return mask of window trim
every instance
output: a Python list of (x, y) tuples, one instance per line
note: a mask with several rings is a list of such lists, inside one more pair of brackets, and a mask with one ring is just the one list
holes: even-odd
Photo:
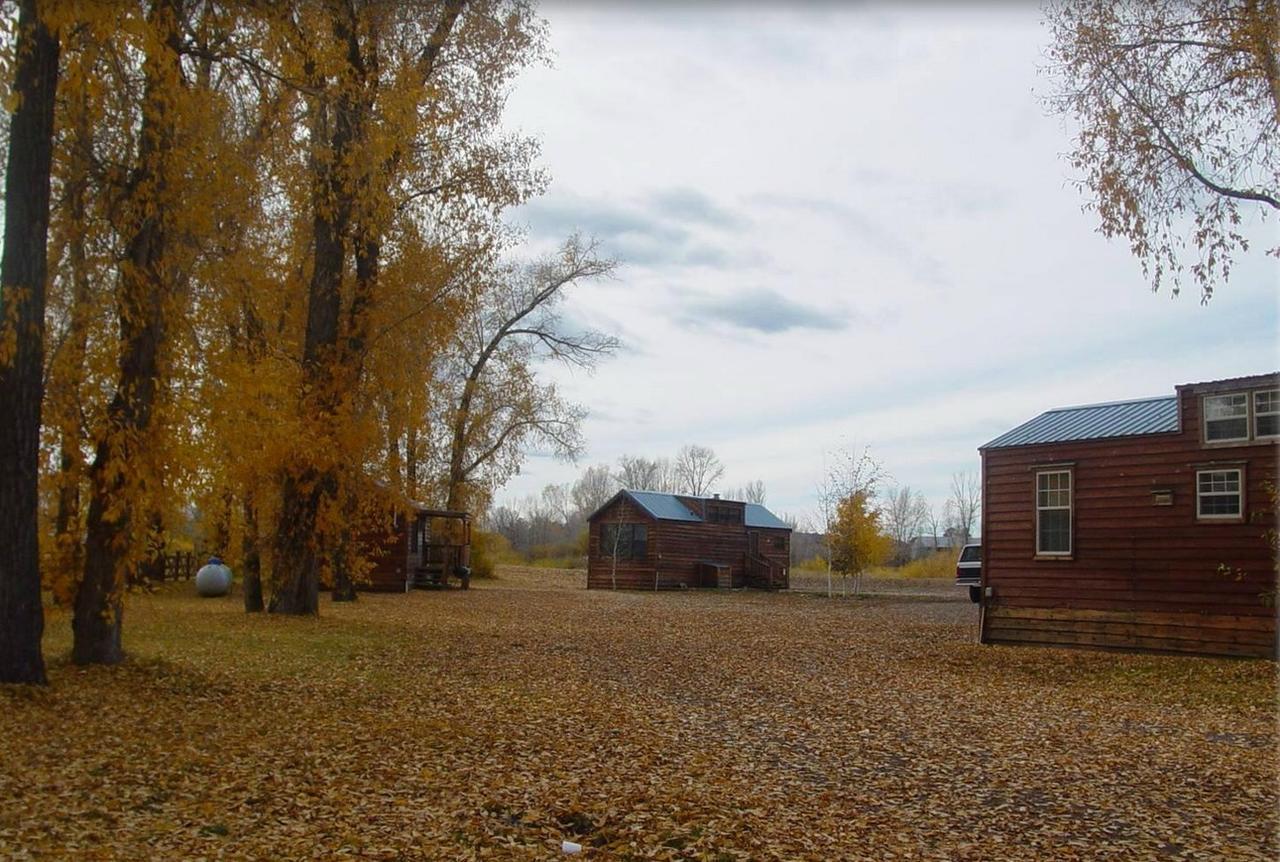
[[(1246, 507), (1246, 467), (1242, 464), (1226, 466), (1211, 465), (1196, 468), (1194, 489), (1195, 493), (1196, 520), (1200, 522), (1219, 523), (1239, 523), (1245, 521)], [(1202, 495), (1200, 487), (1200, 476), (1209, 473), (1233, 473), (1238, 475), (1236, 496), (1239, 502), (1239, 512), (1232, 514), (1206, 514), (1201, 511)], [(1210, 492), (1210, 496), (1226, 496), (1228, 492)]]
[(1249, 396), (1250, 418), (1250, 430), (1254, 440), (1267, 440), (1280, 439), (1280, 431), (1272, 434), (1262, 434), (1258, 432), (1257, 419), (1259, 415), (1269, 416), (1273, 415), (1280, 416), (1280, 407), (1274, 410), (1264, 412), (1260, 414), (1257, 410), (1257, 402), (1258, 396), (1273, 393), (1280, 399), (1280, 388), (1266, 388), (1250, 391)]
[[(1252, 393), (1246, 390), (1211, 393), (1207, 393), (1201, 396), (1201, 421), (1202, 443), (1211, 446), (1247, 443), (1252, 439)], [(1211, 399), (1229, 398), (1243, 396), (1245, 403), (1245, 427), (1244, 436), (1214, 439), (1209, 438), (1209, 428), (1208, 403)]]
[[(1057, 465), (1045, 465), (1034, 469), (1033, 495), (1034, 515), (1034, 540), (1035, 558), (1055, 560), (1072, 559), (1075, 551), (1074, 534), (1075, 521), (1074, 514), (1075, 493), (1074, 470), (1071, 466)], [(1064, 511), (1068, 511), (1068, 527), (1067, 532), (1068, 546), (1066, 550), (1042, 550), (1041, 545), (1041, 535), (1040, 520), (1042, 511)], [(1068, 478), (1068, 506), (1041, 507), (1039, 500), (1040, 487), (1039, 480), (1042, 475), (1065, 474)]]

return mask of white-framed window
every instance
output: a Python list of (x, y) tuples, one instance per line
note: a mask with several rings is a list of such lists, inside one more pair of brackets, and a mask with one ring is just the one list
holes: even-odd
[(1249, 397), (1247, 393), (1229, 393), (1220, 395), (1206, 395), (1203, 400), (1204, 420), (1204, 441), (1209, 442), (1224, 442), (1249, 440)]
[(1229, 520), (1240, 520), (1243, 516), (1243, 470), (1238, 468), (1202, 470), (1197, 471), (1197, 518), (1204, 520), (1224, 519)]
[(1280, 389), (1253, 391), (1253, 398), (1254, 436), (1258, 438), (1270, 438), (1280, 436)]
[(1072, 473), (1070, 469), (1038, 470), (1036, 476), (1036, 555), (1070, 555), (1072, 551)]

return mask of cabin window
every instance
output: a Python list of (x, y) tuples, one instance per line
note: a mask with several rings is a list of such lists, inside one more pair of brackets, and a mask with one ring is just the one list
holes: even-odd
[(612, 523), (602, 525), (600, 536), (600, 556), (613, 559), (616, 550), (618, 560), (644, 560), (647, 555), (647, 526), (640, 524), (621, 524)]
[(1221, 442), (1249, 440), (1249, 400), (1246, 393), (1232, 393), (1223, 395), (1205, 396), (1203, 401), (1204, 413), (1204, 438), (1206, 442)]
[(1037, 532), (1036, 551), (1037, 555), (1070, 555), (1072, 551), (1072, 474), (1070, 470), (1037, 471), (1036, 478), (1036, 528)]
[(1266, 390), (1253, 393), (1254, 427), (1254, 436), (1260, 438), (1280, 436), (1280, 390)]
[(1243, 478), (1241, 469), (1227, 469), (1225, 470), (1205, 470), (1197, 471), (1197, 518), (1208, 520), (1219, 519), (1240, 520), (1243, 512)]
[(420, 537), (422, 526), (422, 521), (416, 518), (410, 526), (410, 547), (409, 549), (411, 553), (418, 553), (420, 546)]

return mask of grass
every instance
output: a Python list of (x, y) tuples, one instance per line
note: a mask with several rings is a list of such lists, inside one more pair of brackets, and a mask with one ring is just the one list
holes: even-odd
[(857, 602), (830, 602), (803, 594), (586, 592), (581, 572), (506, 566), (471, 590), (364, 596), (355, 605), (324, 605), (320, 619), (245, 617), (236, 598), (200, 600), (186, 582), (130, 599), (126, 615), (127, 664), (114, 668), (73, 668), (65, 616), (49, 619), (50, 687), (1, 689), (0, 858), (553, 858), (563, 839), (585, 844), (585, 858), (730, 859), (859, 858), (1005, 859), (1184, 858), (1274, 859), (1277, 854), (1275, 667), (1272, 663), (1045, 649), (982, 647), (973, 643), (977, 611), (956, 591), (931, 593), (931, 580), (886, 579), (930, 600), (910, 601), (883, 592)]

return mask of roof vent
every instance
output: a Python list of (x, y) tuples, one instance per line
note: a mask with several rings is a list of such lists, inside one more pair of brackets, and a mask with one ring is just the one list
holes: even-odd
[(715, 493), (714, 495), (713, 493), (712, 499), (718, 500), (720, 499), (720, 495), (719, 493)]

